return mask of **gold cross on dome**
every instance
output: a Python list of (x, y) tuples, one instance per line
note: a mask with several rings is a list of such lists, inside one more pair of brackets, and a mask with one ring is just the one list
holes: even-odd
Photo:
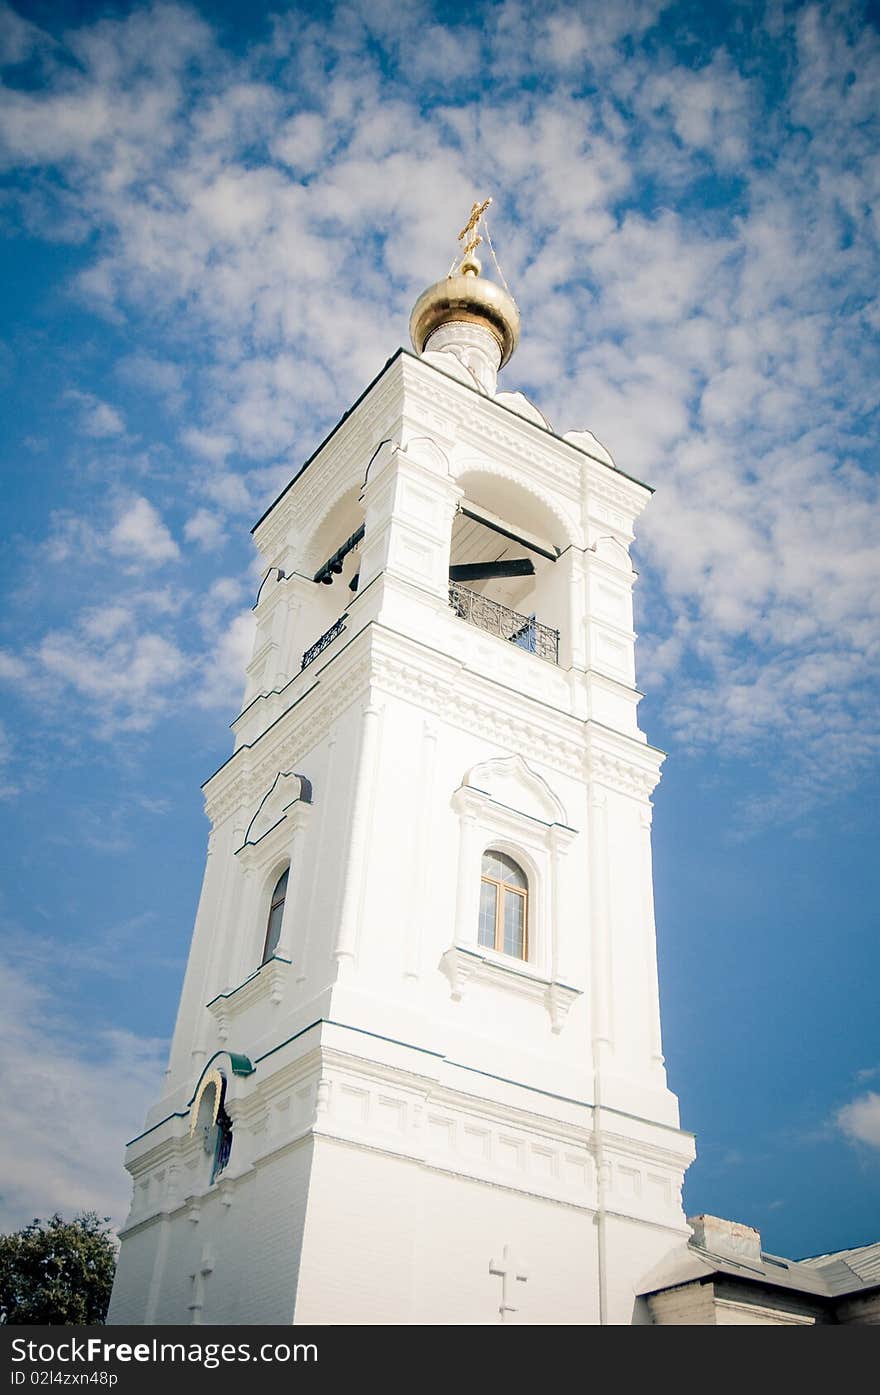
[(463, 254), (466, 257), (470, 256), (483, 241), (482, 237), (475, 233), (477, 225), (492, 202), (493, 198), (489, 197), (481, 203), (477, 202), (473, 203), (468, 222), (458, 235), (458, 239), (461, 243), (465, 238), (469, 239), (464, 243)]

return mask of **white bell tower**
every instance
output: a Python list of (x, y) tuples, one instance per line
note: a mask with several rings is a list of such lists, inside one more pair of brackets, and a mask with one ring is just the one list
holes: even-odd
[(496, 390), (497, 371), (516, 349), (520, 319), (510, 295), (481, 276), (472, 240), (458, 269), (419, 298), (410, 322), (415, 354), (399, 349), (253, 529), (266, 571), (256, 606), (257, 634), (232, 756), (207, 782), (208, 858), (164, 1091), (126, 1155), (134, 1186), (109, 1318), (114, 1323), (579, 1324), (639, 1322), (638, 1280), (688, 1236), (679, 1189), (695, 1150), (667, 1085), (661, 1048), (651, 870), (651, 797), (662, 759), (637, 727), (630, 541), (651, 490), (623, 473), (588, 431), (557, 435), (523, 394)]

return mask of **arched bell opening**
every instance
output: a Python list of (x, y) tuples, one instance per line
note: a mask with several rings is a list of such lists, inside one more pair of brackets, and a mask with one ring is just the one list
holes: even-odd
[(364, 536), (364, 511), (358, 487), (352, 487), (333, 507), (316, 530), (305, 553), (305, 573), (313, 583), (313, 593), (303, 618), (302, 630), (302, 664), (305, 668), (321, 650), (322, 643), (329, 644), (342, 627), (347, 611), (358, 590), (361, 549)]
[(569, 540), (558, 516), (536, 496), (507, 478), (470, 470), (459, 477), (458, 483), (464, 492), (453, 524), (450, 557), (450, 604), (459, 617), (522, 648), (556, 663), (559, 658), (559, 634), (567, 622), (567, 587), (557, 562)]

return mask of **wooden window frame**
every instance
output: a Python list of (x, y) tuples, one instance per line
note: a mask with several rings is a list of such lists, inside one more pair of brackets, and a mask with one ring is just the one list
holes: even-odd
[[(526, 887), (520, 888), (481, 872), (481, 882), (496, 887), (495, 910), (495, 926), (494, 951), (521, 962), (527, 962), (529, 950), (529, 903), (528, 876), (520, 864), (516, 863), (526, 881)], [(523, 950), (521, 956), (508, 953), (504, 947), (504, 898), (506, 894), (521, 896), (523, 903)], [(485, 850), (484, 856), (493, 852), (500, 853), (499, 849), (489, 848)], [(509, 854), (499, 854), (516, 862)]]

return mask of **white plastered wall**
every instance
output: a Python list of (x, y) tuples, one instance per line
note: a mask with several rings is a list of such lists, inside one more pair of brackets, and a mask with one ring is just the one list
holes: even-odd
[[(113, 1320), (172, 1321), (207, 1245), (211, 1270), (204, 1282), (203, 1321), (280, 1321), (293, 1292), (302, 1315), (350, 1311), (379, 1322), (377, 1287), (425, 1321), (464, 1321), (438, 1298), (458, 1273), (475, 1302), (492, 1293), (484, 1250), (519, 1244), (534, 1268), (532, 1321), (596, 1321), (595, 1211), (606, 1211), (608, 1321), (631, 1321), (633, 1285), (685, 1228), (678, 1188), (693, 1150), (666, 1084), (660, 1046), (650, 860), (650, 797), (661, 763), (636, 726), (629, 542), (647, 490), (413, 359), (393, 364), (255, 532), (264, 563), (287, 571), (262, 587), (248, 707), (235, 725), (236, 754), (205, 786), (213, 833), (165, 1088), (148, 1121), (156, 1128), (129, 1155), (141, 1192), (124, 1237)], [(446, 582), (453, 519), (465, 488), (491, 508), (509, 507), (517, 524), (548, 531), (567, 551), (543, 576), (535, 603), (564, 631), (558, 667), (464, 623), (447, 607)], [(219, 1185), (163, 1180), (163, 1150), (187, 1151), (176, 1135), (205, 1064), (221, 1051), (244, 1052), (257, 1068), (240, 1086), (232, 1169)], [(519, 858), (532, 879), (534, 955), (524, 965), (476, 952), (475, 915), (481, 851), (496, 843)], [(337, 1023), (366, 1080), (335, 1092), (325, 1079), (314, 1159), (300, 1141), (313, 1125), (298, 1114), (294, 1129), (273, 1071), (322, 1021)], [(362, 517), (368, 529), (356, 559), (362, 587), (317, 587), (307, 578)], [(305, 776), (314, 790), (248, 847), (246, 832), (280, 774)], [(287, 856), (292, 877), (278, 961), (259, 968), (268, 895)], [(277, 1206), (281, 1298), (259, 1286), (249, 1258)], [(608, 1195), (598, 1194), (590, 1105), (601, 1084)], [(373, 1253), (384, 1283), (367, 1289), (344, 1263), (347, 1228), (350, 1252)], [(345, 629), (301, 672), (300, 649), (345, 609)], [(503, 792), (468, 784), (468, 771), (519, 761)], [(557, 1116), (553, 1141), (523, 1117), (522, 1090)], [(412, 1053), (434, 1063), (435, 1085), (411, 1091)], [(454, 1081), (459, 1114), (429, 1102)], [(262, 1110), (268, 1110), (279, 1146), (262, 1152)], [(387, 1120), (397, 1120), (407, 1146), (387, 1147)], [(503, 1183), (507, 1165), (524, 1170), (515, 1187)], [(460, 1101), (469, 1094), (477, 1103), (469, 1126)], [(306, 1224), (305, 1252), (298, 1281), (299, 1234)], [(555, 1254), (560, 1283), (548, 1278), (550, 1248)], [(384, 1084), (369, 1083), (380, 1058)], [(347, 1097), (353, 1117), (335, 1114)]]

